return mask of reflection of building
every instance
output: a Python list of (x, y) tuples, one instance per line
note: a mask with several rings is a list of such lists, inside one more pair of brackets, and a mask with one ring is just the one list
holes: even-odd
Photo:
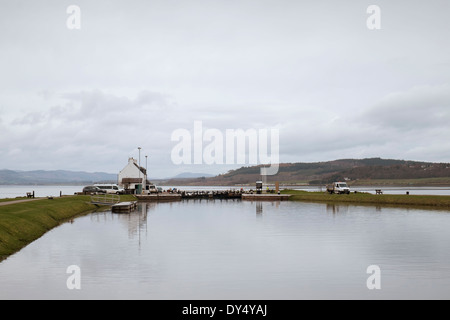
[(136, 159), (133, 158), (129, 158), (128, 163), (120, 172), (118, 176), (118, 185), (128, 191), (134, 193), (138, 190), (145, 190), (148, 183), (147, 178), (147, 173), (145, 168), (139, 166)]
[(256, 213), (257, 215), (261, 215), (263, 213), (263, 209), (262, 202), (256, 202)]

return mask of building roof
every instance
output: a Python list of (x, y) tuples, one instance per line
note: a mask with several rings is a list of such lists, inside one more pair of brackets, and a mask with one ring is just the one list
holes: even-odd
[(141, 167), (139, 167), (139, 165), (137, 163), (133, 162), (134, 165), (139, 169), (140, 169), (141, 172), (145, 175), (147, 174), (147, 170), (145, 168)]

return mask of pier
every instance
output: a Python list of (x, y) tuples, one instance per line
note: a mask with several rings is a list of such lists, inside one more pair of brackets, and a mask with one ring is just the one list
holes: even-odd
[(140, 201), (157, 201), (161, 202), (170, 201), (180, 201), (182, 198), (181, 194), (175, 193), (156, 193), (158, 194), (139, 195), (135, 195), (136, 198)]
[(136, 209), (137, 205), (137, 201), (133, 201), (131, 202), (122, 202), (112, 205), (112, 212), (115, 213), (128, 213)]
[(241, 199), (242, 191), (175, 191), (177, 192), (160, 193), (156, 194), (140, 195), (136, 195), (136, 198), (141, 201), (179, 201), (183, 199)]
[(224, 191), (185, 191), (181, 192), (181, 195), (183, 199), (240, 199), (242, 195), (242, 191), (230, 190), (226, 190)]
[(242, 194), (242, 200), (259, 201), (285, 201), (289, 200), (290, 195), (288, 194)]
[(113, 213), (124, 213), (122, 212), (128, 213), (136, 209), (137, 205), (137, 201), (121, 202), (120, 201), (120, 197), (119, 195), (111, 194), (104, 194), (100, 195), (92, 195), (91, 198), (91, 203), (96, 205), (105, 206), (111, 206), (111, 209)]
[(179, 191), (171, 193), (163, 193), (143, 195), (136, 195), (136, 198), (140, 201), (176, 201), (194, 199), (219, 199), (223, 200), (232, 199), (237, 199), (257, 201), (283, 201), (288, 200), (290, 195), (282, 194), (284, 195), (278, 194), (263, 193), (259, 194), (233, 190), (226, 191)]

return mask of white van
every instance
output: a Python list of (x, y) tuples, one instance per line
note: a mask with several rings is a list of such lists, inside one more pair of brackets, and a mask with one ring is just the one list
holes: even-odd
[(117, 184), (94, 184), (94, 186), (95, 186), (109, 194), (122, 194), (124, 193), (124, 189), (120, 188), (119, 187)]
[(149, 194), (153, 193), (157, 193), (159, 192), (156, 186), (154, 185), (149, 185), (148, 188)]
[(337, 193), (338, 194), (349, 194), (350, 192), (350, 190), (346, 182), (335, 182), (330, 185), (327, 186), (327, 191), (331, 194)]

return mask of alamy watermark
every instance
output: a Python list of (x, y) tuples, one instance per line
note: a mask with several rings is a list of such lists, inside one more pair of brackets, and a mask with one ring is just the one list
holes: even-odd
[(202, 121), (194, 121), (193, 130), (191, 131), (183, 128), (177, 129), (171, 134), (171, 142), (179, 142), (172, 148), (171, 155), (171, 159), (173, 163), (177, 165), (186, 164), (205, 164), (209, 165), (216, 164), (220, 165), (224, 164), (231, 165), (240, 164), (257, 165), (261, 164), (266, 166), (261, 167), (261, 175), (274, 175), (278, 173), (279, 165), (279, 130), (274, 128), (270, 129), (248, 129), (244, 131), (243, 129), (226, 129), (224, 133), (218, 129), (212, 128), (204, 130)]
[(371, 5), (366, 9), (367, 14), (370, 14), (366, 21), (366, 25), (369, 30), (380, 30), (381, 28), (381, 10), (379, 6), (377, 5)]
[(81, 288), (81, 270), (79, 266), (75, 265), (71, 265), (67, 267), (66, 272), (66, 273), (71, 275), (67, 278), (66, 285), (69, 290), (71, 290), (75, 289), (80, 290)]
[(66, 21), (66, 27), (70, 30), (82, 29), (81, 28), (81, 10), (79, 6), (75, 5), (71, 5), (67, 7), (66, 12), (69, 15)]
[(379, 266), (377, 265), (371, 265), (367, 267), (366, 273), (370, 275), (366, 281), (366, 285), (369, 290), (373, 290), (375, 289), (380, 290), (381, 288), (381, 270)]
[[(366, 270), (366, 273), (370, 275), (367, 279), (366, 282), (367, 289), (372, 290), (381, 290), (381, 268), (377, 265), (369, 265)], [(66, 285), (69, 290), (75, 290), (73, 289), (80, 290), (81, 288), (81, 268), (77, 265), (71, 265), (66, 268), (66, 273), (71, 275), (67, 278)]]
[[(81, 8), (77, 5), (69, 5), (66, 10), (66, 12), (69, 16), (67, 18), (66, 23), (66, 27), (70, 30), (77, 30), (81, 29)], [(366, 21), (366, 25), (369, 30), (381, 30), (381, 8), (377, 5), (371, 5), (366, 9), (366, 13), (370, 15)]]

